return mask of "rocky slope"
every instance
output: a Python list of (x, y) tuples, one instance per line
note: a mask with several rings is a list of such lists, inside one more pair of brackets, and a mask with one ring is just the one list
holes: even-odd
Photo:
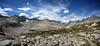
[[(2, 15), (0, 15), (0, 20), (1, 20), (0, 25), (7, 25), (8, 26), (8, 25), (12, 25), (12, 26), (7, 27), (6, 29), (8, 30), (20, 30), (21, 31), (21, 30), (27, 31), (27, 30), (48, 31), (48, 30), (57, 30), (66, 26), (60, 22), (57, 21), (54, 21), (54, 20), (48, 20), (48, 19), (45, 19), (45, 20), (40, 20), (36, 18), (33, 18), (33, 19), (27, 19), (27, 18), (25, 18), (24, 16), (19, 17), (19, 16), (11, 16), (12, 17), (2, 16)], [(17, 24), (20, 24), (21, 26), (17, 26)], [(16, 25), (15, 27), (12, 27), (13, 25)], [(27, 19), (27, 20), (26, 19)], [(25, 20), (26, 20), (26, 21)], [(25, 21), (25, 22), (24, 21)]]
[(31, 30), (43, 31), (47, 31), (52, 30), (50, 31), (54, 30), (57, 30), (61, 28), (65, 27), (65, 25), (61, 23), (56, 21), (44, 20), (37, 20), (39, 21), (35, 20), (28, 20), (28, 21), (23, 23), (25, 27), (27, 27)]
[[(0, 35), (0, 46), (100, 46), (100, 23), (99, 19), (100, 19), (98, 16), (92, 16), (81, 21), (76, 21), (70, 22), (67, 26), (59, 22), (51, 20), (39, 20), (35, 18), (33, 19), (27, 19), (27, 21), (25, 17), (13, 16), (10, 17), (0, 16), (0, 32), (1, 30)], [(71, 27), (69, 28), (65, 28), (68, 26), (71, 25)]]
[[(20, 23), (22, 25), (18, 27), (12, 27), (11, 26), (6, 28), (6, 30), (10, 30), (8, 31), (9, 32), (9, 31), (14, 31), (9, 33), (11, 33), (15, 32), (15, 33), (19, 33), (19, 34), (23, 32), (23, 33), (27, 33), (29, 30), (33, 30), (33, 31), (57, 31), (58, 29), (61, 29), (61, 28), (67, 28), (67, 27), (70, 27), (74, 25), (77, 25), (77, 24), (82, 24), (82, 23), (96, 22), (96, 21), (100, 21), (100, 17), (99, 16), (92, 16), (85, 19), (79, 21), (70, 21), (69, 23), (66, 24), (63, 24), (64, 23), (58, 22), (58, 21), (54, 21), (54, 20), (48, 20), (48, 19), (45, 19), (45, 20), (40, 20), (36, 18), (33, 18), (33, 19), (28, 19), (26, 20), (26, 18), (25, 17), (19, 17), (17, 16), (16, 18), (15, 16), (10, 17), (11, 19), (8, 18), (8, 19), (6, 18), (6, 21), (5, 18), (1, 18), (1, 19), (4, 19), (2, 21), (4, 20), (4, 22), (3, 23), (6, 23), (8, 21), (10, 22), (11, 21), (11, 22), (14, 22), (15, 21), (16, 23)], [(13, 25), (16, 25), (16, 24), (13, 24)], [(4, 17), (3, 15), (2, 17)], [(15, 20), (17, 20), (16, 22)], [(21, 18), (19, 19), (19, 18)], [(21, 22), (21, 21), (23, 21)], [(18, 18), (18, 19), (17, 18)], [(26, 21), (25, 21), (26, 20)], [(24, 21), (25, 21), (25, 22)], [(19, 32), (20, 32), (20, 33)]]
[[(12, 17), (2, 16), (2, 15), (0, 15), (0, 32), (6, 32), (6, 33), (12, 32), (13, 31), (12, 29), (13, 29), (13, 27), (16, 27), (16, 28), (19, 27), (22, 24), (20, 22), (24, 22), (25, 21), (25, 17), (24, 16), (19, 17), (19, 16), (11, 16)], [(9, 27), (12, 27), (12, 28), (9, 28)], [(8, 28), (9, 28), (9, 29)]]
[(8, 36), (12, 36), (8, 38), (6, 34), (4, 38), (4, 35), (1, 39), (0, 37), (1, 40), (0, 43), (4, 43), (2, 44), (0, 44), (1, 45), (7, 45), (12, 46), (10, 45), (15, 46), (100, 46), (100, 22), (96, 22), (94, 23), (87, 23), (78, 25), (74, 25), (74, 26), (68, 29), (61, 29), (57, 31), (52, 31), (54, 32), (50, 31), (41, 31), (33, 32), (35, 31), (30, 31), (27, 33), (23, 33), (19, 35), (13, 34)]
[(88, 23), (92, 22), (96, 22), (100, 21), (100, 16), (93, 15), (93, 16), (88, 17), (81, 20), (74, 21), (70, 21), (67, 25), (69, 27), (77, 24)]

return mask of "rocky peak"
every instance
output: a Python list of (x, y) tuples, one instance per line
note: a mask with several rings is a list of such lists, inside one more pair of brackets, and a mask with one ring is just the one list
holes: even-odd
[(3, 31), (7, 31), (8, 29), (6, 28), (11, 27), (16, 27), (20, 25), (21, 25), (20, 22), (24, 22), (26, 20), (25, 17), (20, 16), (22, 17), (16, 16), (12, 16), (8, 17), (6, 16), (0, 15), (0, 31), (2, 32)]
[(100, 16), (92, 15), (94, 16), (91, 16), (87, 18), (82, 20), (82, 21), (87, 22), (85, 21), (89, 22), (100, 21)]
[(100, 16), (93, 15), (91, 16), (81, 20), (73, 21), (69, 21), (69, 23), (67, 25), (68, 27), (71, 26), (78, 24), (87, 23), (93, 22), (97, 22), (100, 21)]

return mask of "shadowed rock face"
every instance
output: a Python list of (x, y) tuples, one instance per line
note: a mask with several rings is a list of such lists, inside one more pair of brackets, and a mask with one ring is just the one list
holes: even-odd
[(24, 22), (25, 21), (25, 17), (21, 16), (22, 17), (17, 16), (13, 16), (9, 17), (0, 15), (0, 32), (1, 32), (7, 28), (8, 27), (13, 27), (21, 25), (20, 24), (20, 22)]

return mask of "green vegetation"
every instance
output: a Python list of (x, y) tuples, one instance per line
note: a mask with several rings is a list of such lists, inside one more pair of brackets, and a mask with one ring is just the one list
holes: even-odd
[(100, 29), (100, 22), (97, 22), (98, 25), (94, 27), (97, 28), (99, 31)]
[(28, 33), (27, 34), (27, 35), (32, 36), (37, 36), (38, 35), (45, 36), (57, 34), (62, 34), (70, 32), (65, 28), (61, 28), (63, 29), (60, 29), (52, 31), (31, 31)]
[(100, 22), (95, 22), (99, 25), (91, 27), (90, 26), (94, 23), (93, 22), (89, 23), (86, 23), (75, 25), (67, 29), (68, 28), (62, 28), (57, 30), (47, 31), (42, 31), (30, 30), (30, 32), (26, 34), (29, 36), (37, 36), (38, 35), (45, 36), (57, 34), (62, 34), (73, 33), (82, 32), (86, 31), (84, 32), (88, 31), (92, 31), (93, 29), (91, 28), (95, 28), (100, 29)]
[(88, 23), (83, 23), (85, 24), (80, 24), (72, 26), (71, 29), (75, 31), (75, 32), (84, 31), (90, 31), (90, 28), (87, 27), (90, 26), (90, 23), (86, 24)]

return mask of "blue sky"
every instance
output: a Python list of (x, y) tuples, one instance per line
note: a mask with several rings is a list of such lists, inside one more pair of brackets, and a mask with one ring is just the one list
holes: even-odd
[(39, 17), (39, 19), (47, 19), (54, 20), (58, 21), (65, 22), (71, 21), (78, 20), (82, 19), (88, 16), (95, 15), (96, 15), (100, 16), (100, 0), (0, 0), (0, 14), (7, 16), (17, 15), (21, 16), (25, 16), (29, 18), (32, 18)]

